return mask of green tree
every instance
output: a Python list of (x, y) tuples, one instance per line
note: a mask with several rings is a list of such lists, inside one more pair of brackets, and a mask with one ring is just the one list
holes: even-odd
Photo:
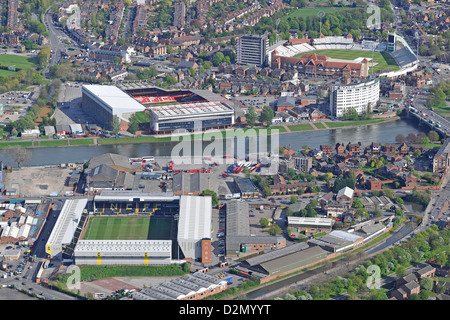
[(267, 105), (265, 107), (264, 105), (261, 115), (261, 120), (262, 122), (266, 122), (269, 127), (271, 125), (274, 115), (274, 113), (271, 107)]
[(135, 114), (134, 114), (130, 116), (129, 120), (129, 124), (128, 131), (133, 134), (135, 134), (139, 129), (139, 124)]
[(297, 203), (297, 197), (295, 196), (291, 196), (290, 201), (291, 204), (293, 204)]
[(429, 130), (428, 137), (430, 141), (438, 141), (439, 139), (439, 135), (436, 131), (432, 130), (430, 132)]
[(251, 126), (253, 128), (255, 124), (258, 119), (258, 116), (253, 106), (249, 106), (248, 111), (246, 114), (246, 120), (247, 124)]
[(224, 61), (224, 54), (221, 52), (217, 52), (214, 56), (213, 60), (213, 64), (214, 66), (218, 66), (220, 64)]
[(282, 229), (276, 224), (274, 224), (270, 227), (269, 232), (269, 234), (273, 236), (278, 235), (276, 234), (280, 234), (282, 233)]
[(117, 115), (114, 115), (111, 121), (110, 126), (111, 132), (115, 135), (117, 135), (121, 128), (121, 124), (120, 119)]
[(267, 218), (261, 218), (259, 222), (262, 227), (264, 227), (264, 228), (269, 226), (270, 222)]
[(211, 196), (212, 200), (212, 206), (215, 207), (219, 204), (219, 200), (216, 192), (212, 190), (208, 189), (206, 189), (202, 191), (201, 196)]

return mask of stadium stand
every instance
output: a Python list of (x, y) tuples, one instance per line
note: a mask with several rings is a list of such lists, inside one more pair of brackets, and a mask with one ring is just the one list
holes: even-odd
[(392, 53), (392, 55), (398, 65), (402, 68), (410, 65), (417, 61), (417, 58), (415, 54), (408, 49), (410, 48), (405, 47)]

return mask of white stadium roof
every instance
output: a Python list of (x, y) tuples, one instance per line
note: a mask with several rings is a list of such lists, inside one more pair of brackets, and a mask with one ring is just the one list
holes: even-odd
[(112, 114), (124, 118), (121, 116), (125, 113), (132, 113), (146, 110), (145, 106), (140, 103), (135, 99), (122, 90), (115, 86), (105, 85), (84, 85), (82, 89), (88, 91), (92, 95), (103, 102), (110, 107)]

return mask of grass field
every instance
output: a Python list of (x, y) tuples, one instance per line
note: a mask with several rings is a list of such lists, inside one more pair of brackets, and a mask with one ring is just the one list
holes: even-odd
[(88, 228), (83, 239), (92, 240), (159, 240), (169, 239), (172, 220), (169, 218), (153, 218), (147, 217), (133, 216), (131, 217), (94, 217), (90, 219)]
[[(327, 49), (319, 50), (311, 51), (294, 56), (298, 58), (305, 54), (311, 54), (315, 53), (319, 55), (324, 55), (330, 58), (334, 59), (353, 60), (360, 57), (372, 58), (372, 51), (355, 50), (335, 49), (337, 50)], [(395, 61), (388, 53), (384, 52), (374, 52), (373, 56), (374, 62), (374, 72), (385, 69), (390, 68), (395, 71), (400, 69), (399, 68)], [(369, 67), (371, 66), (369, 63)]]
[(352, 8), (344, 7), (312, 7), (308, 8), (301, 8), (288, 14), (285, 18), (287, 19), (292, 18), (302, 17), (304, 18), (308, 16), (317, 16), (320, 11), (324, 11), (322, 12), (327, 13), (333, 12), (332, 13), (340, 11), (347, 9), (348, 10), (352, 10)]
[[(34, 61), (37, 59), (28, 57), (4, 54), (0, 56), (0, 65), (9, 67), (10, 66), (14, 66), (21, 69), (26, 71), (31, 68), (37, 66), (36, 62)], [(5, 70), (1, 70), (4, 71), (10, 72), (12, 71)]]
[(331, 122), (327, 122), (327, 126), (330, 128), (337, 128), (351, 126), (360, 125), (364, 125), (371, 124), (380, 123), (385, 121), (385, 119), (373, 119), (369, 120), (353, 121)]
[(312, 126), (309, 124), (298, 124), (294, 125), (291, 125), (287, 127), (292, 131), (299, 131), (314, 130)]

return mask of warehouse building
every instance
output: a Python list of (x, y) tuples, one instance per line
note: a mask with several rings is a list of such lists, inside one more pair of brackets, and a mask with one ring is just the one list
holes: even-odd
[(70, 245), (77, 229), (80, 219), (89, 199), (74, 199), (66, 200), (61, 210), (57, 220), (46, 244), (46, 253), (52, 258), (62, 259), (63, 247), (66, 245)]
[(145, 288), (140, 291), (133, 293), (133, 300), (197, 300), (205, 298), (211, 295), (216, 294), (227, 289), (227, 281), (205, 273), (200, 272), (196, 272), (186, 276), (162, 283), (162, 284), (149, 288)]
[(234, 109), (221, 101), (205, 101), (203, 102), (196, 102), (180, 104), (161, 105), (149, 108), (151, 115), (151, 127), (153, 132), (160, 133), (171, 133), (177, 130), (186, 130), (191, 132), (195, 129), (204, 130), (226, 128), (234, 124)]
[(302, 217), (288, 216), (288, 226), (290, 229), (292, 235), (296, 237), (301, 233), (310, 234), (314, 234), (323, 232), (327, 232), (331, 231), (333, 224), (333, 219), (324, 218), (308, 217)]
[(364, 242), (364, 238), (357, 234), (350, 232), (340, 230), (336, 230), (318, 238), (309, 240), (308, 244), (322, 247), (325, 250), (329, 251), (333, 253), (338, 253), (347, 251), (352, 250), (361, 246)]
[(74, 252), (75, 262), (78, 265), (171, 265), (172, 245), (172, 240), (79, 240)]
[(211, 197), (205, 196), (184, 196), (180, 196), (180, 204), (177, 239), (179, 247), (186, 260), (199, 260), (205, 263), (210, 263), (211, 255), (211, 248), (210, 244), (211, 240), (211, 225), (212, 203)]
[(255, 253), (256, 252), (268, 252), (282, 248), (286, 246), (286, 238), (279, 236), (275, 236), (265, 235), (261, 236), (251, 235), (248, 215), (249, 209), (248, 202), (239, 200), (228, 200), (226, 206), (226, 256), (229, 257), (243, 256)]
[(82, 85), (82, 108), (85, 112), (94, 117), (99, 124), (108, 129), (114, 116), (118, 116), (121, 123), (121, 130), (127, 130), (128, 128), (129, 117), (136, 112), (141, 111), (145, 111), (146, 107), (120, 89), (114, 86), (102, 85)]
[(260, 255), (245, 260), (240, 264), (239, 269), (249, 270), (254, 275), (259, 277), (262, 284), (276, 278), (292, 272), (315, 264), (327, 258), (330, 253), (325, 250), (316, 246), (311, 247), (307, 244), (303, 242), (288, 246), (282, 249)]

